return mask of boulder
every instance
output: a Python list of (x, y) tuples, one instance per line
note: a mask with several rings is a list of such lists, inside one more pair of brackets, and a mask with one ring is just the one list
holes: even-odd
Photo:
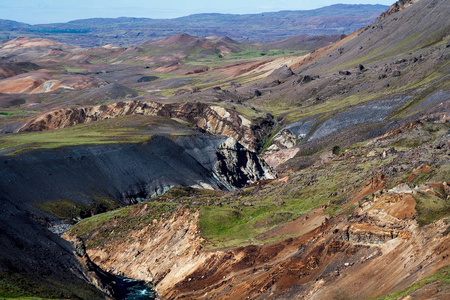
[(156, 76), (144, 76), (137, 80), (138, 83), (147, 82), (155, 81), (156, 80), (160, 78)]
[(272, 78), (279, 80), (284, 80), (294, 75), (294, 73), (287, 65), (283, 65), (283, 66), (277, 69), (270, 74), (269, 77)]
[(376, 150), (372, 150), (368, 152), (366, 156), (367, 157), (373, 157), (378, 156), (378, 152)]

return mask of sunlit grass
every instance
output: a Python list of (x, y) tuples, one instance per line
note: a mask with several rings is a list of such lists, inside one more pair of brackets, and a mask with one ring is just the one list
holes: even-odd
[(402, 298), (408, 295), (410, 295), (424, 286), (431, 283), (437, 282), (438, 286), (449, 285), (450, 283), (450, 265), (441, 269), (434, 274), (414, 283), (408, 287), (402, 290), (392, 293), (385, 297), (379, 298), (379, 300), (393, 300)]
[(149, 140), (154, 132), (158, 132), (157, 128), (169, 124), (174, 127), (173, 134), (177, 134), (177, 128), (186, 128), (186, 126), (176, 121), (161, 117), (151, 116), (125, 116), (117, 118), (87, 123), (64, 128), (58, 130), (38, 132), (29, 132), (6, 135), (0, 137), (0, 151), (10, 149), (10, 154), (26, 150), (37, 149), (52, 149), (66, 146), (89, 145), (123, 143), (139, 143)]

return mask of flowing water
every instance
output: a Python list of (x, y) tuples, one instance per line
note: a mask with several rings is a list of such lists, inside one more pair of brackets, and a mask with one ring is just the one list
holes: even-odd
[(146, 285), (144, 281), (136, 280), (131, 279), (119, 276), (116, 276), (115, 280), (117, 289), (117, 298), (123, 300), (139, 300), (158, 299), (156, 294), (151, 287)]

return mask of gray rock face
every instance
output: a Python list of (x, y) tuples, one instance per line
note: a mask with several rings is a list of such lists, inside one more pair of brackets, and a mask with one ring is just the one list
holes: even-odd
[(288, 66), (284, 65), (283, 66), (273, 71), (269, 76), (271, 78), (279, 80), (283, 80), (282, 81), (294, 75), (294, 73)]
[(285, 129), (280, 132), (280, 133), (274, 140), (286, 148), (291, 148), (295, 146), (296, 144), (296, 136), (290, 131), (286, 129)]
[(180, 136), (172, 139), (166, 136), (154, 136), (148, 143), (65, 147), (60, 149), (31, 151), (15, 156), (0, 156), (0, 177), (4, 180), (0, 181), (0, 198), (4, 197), (21, 205), (28, 203), (50, 201), (65, 199), (88, 204), (98, 197), (112, 199), (123, 204), (133, 203), (135, 198), (143, 198), (160, 193), (167, 187), (178, 185), (190, 186), (202, 183), (206, 183), (215, 188), (221, 189), (225, 187), (212, 176), (212, 161), (216, 160), (215, 148), (226, 138), (207, 135)]
[(310, 132), (312, 128), (317, 121), (311, 118), (317, 117), (318, 115), (302, 119), (294, 123), (290, 124), (280, 131), (277, 134), (274, 138), (271, 146), (264, 152), (267, 154), (274, 153), (282, 149), (289, 149), (294, 147), (301, 141), (305, 139)]
[(341, 113), (339, 113), (324, 122), (314, 133), (309, 139), (310, 140), (322, 138), (330, 134), (350, 126), (363, 123), (378, 122), (384, 120), (393, 109), (405, 103), (410, 97), (403, 97), (405, 98), (392, 99), (380, 101), (375, 101), (371, 103), (357, 107)]
[(8, 199), (21, 205), (30, 205), (29, 210), (36, 210), (33, 203), (65, 199), (88, 204), (100, 197), (112, 199), (123, 204), (133, 203), (137, 198), (144, 198), (161, 193), (173, 186), (191, 186), (218, 189), (232, 189), (263, 179), (275, 178), (274, 174), (261, 158), (232, 139), (204, 134), (172, 138), (165, 136), (154, 136), (148, 143), (67, 147), (56, 150), (29, 151), (16, 156), (0, 156), (0, 178), (0, 198)]
[(220, 145), (217, 151), (218, 160), (214, 166), (214, 171), (220, 181), (228, 183), (229, 187), (242, 187), (246, 185), (251, 184), (263, 179), (275, 179), (277, 176), (268, 164), (266, 164), (264, 160), (260, 159), (255, 152), (252, 152), (245, 148), (234, 139), (229, 137), (225, 142)]

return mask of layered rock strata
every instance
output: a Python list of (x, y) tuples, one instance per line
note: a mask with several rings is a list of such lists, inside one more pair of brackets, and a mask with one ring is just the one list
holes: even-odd
[[(85, 123), (128, 115), (137, 115), (160, 116), (172, 118), (177, 118), (190, 123), (202, 130), (206, 131), (213, 134), (222, 135), (234, 138), (247, 148), (254, 151), (258, 149), (262, 136), (257, 127), (246, 117), (232, 110), (226, 109), (222, 107), (201, 103), (177, 103), (165, 104), (156, 102), (144, 101), (124, 101), (106, 105), (93, 106), (87, 107), (59, 109), (39, 116), (33, 119), (26, 124), (19, 130), (20, 132), (33, 131), (41, 131), (54, 130), (78, 124)], [(271, 124), (266, 122), (265, 127)]]

